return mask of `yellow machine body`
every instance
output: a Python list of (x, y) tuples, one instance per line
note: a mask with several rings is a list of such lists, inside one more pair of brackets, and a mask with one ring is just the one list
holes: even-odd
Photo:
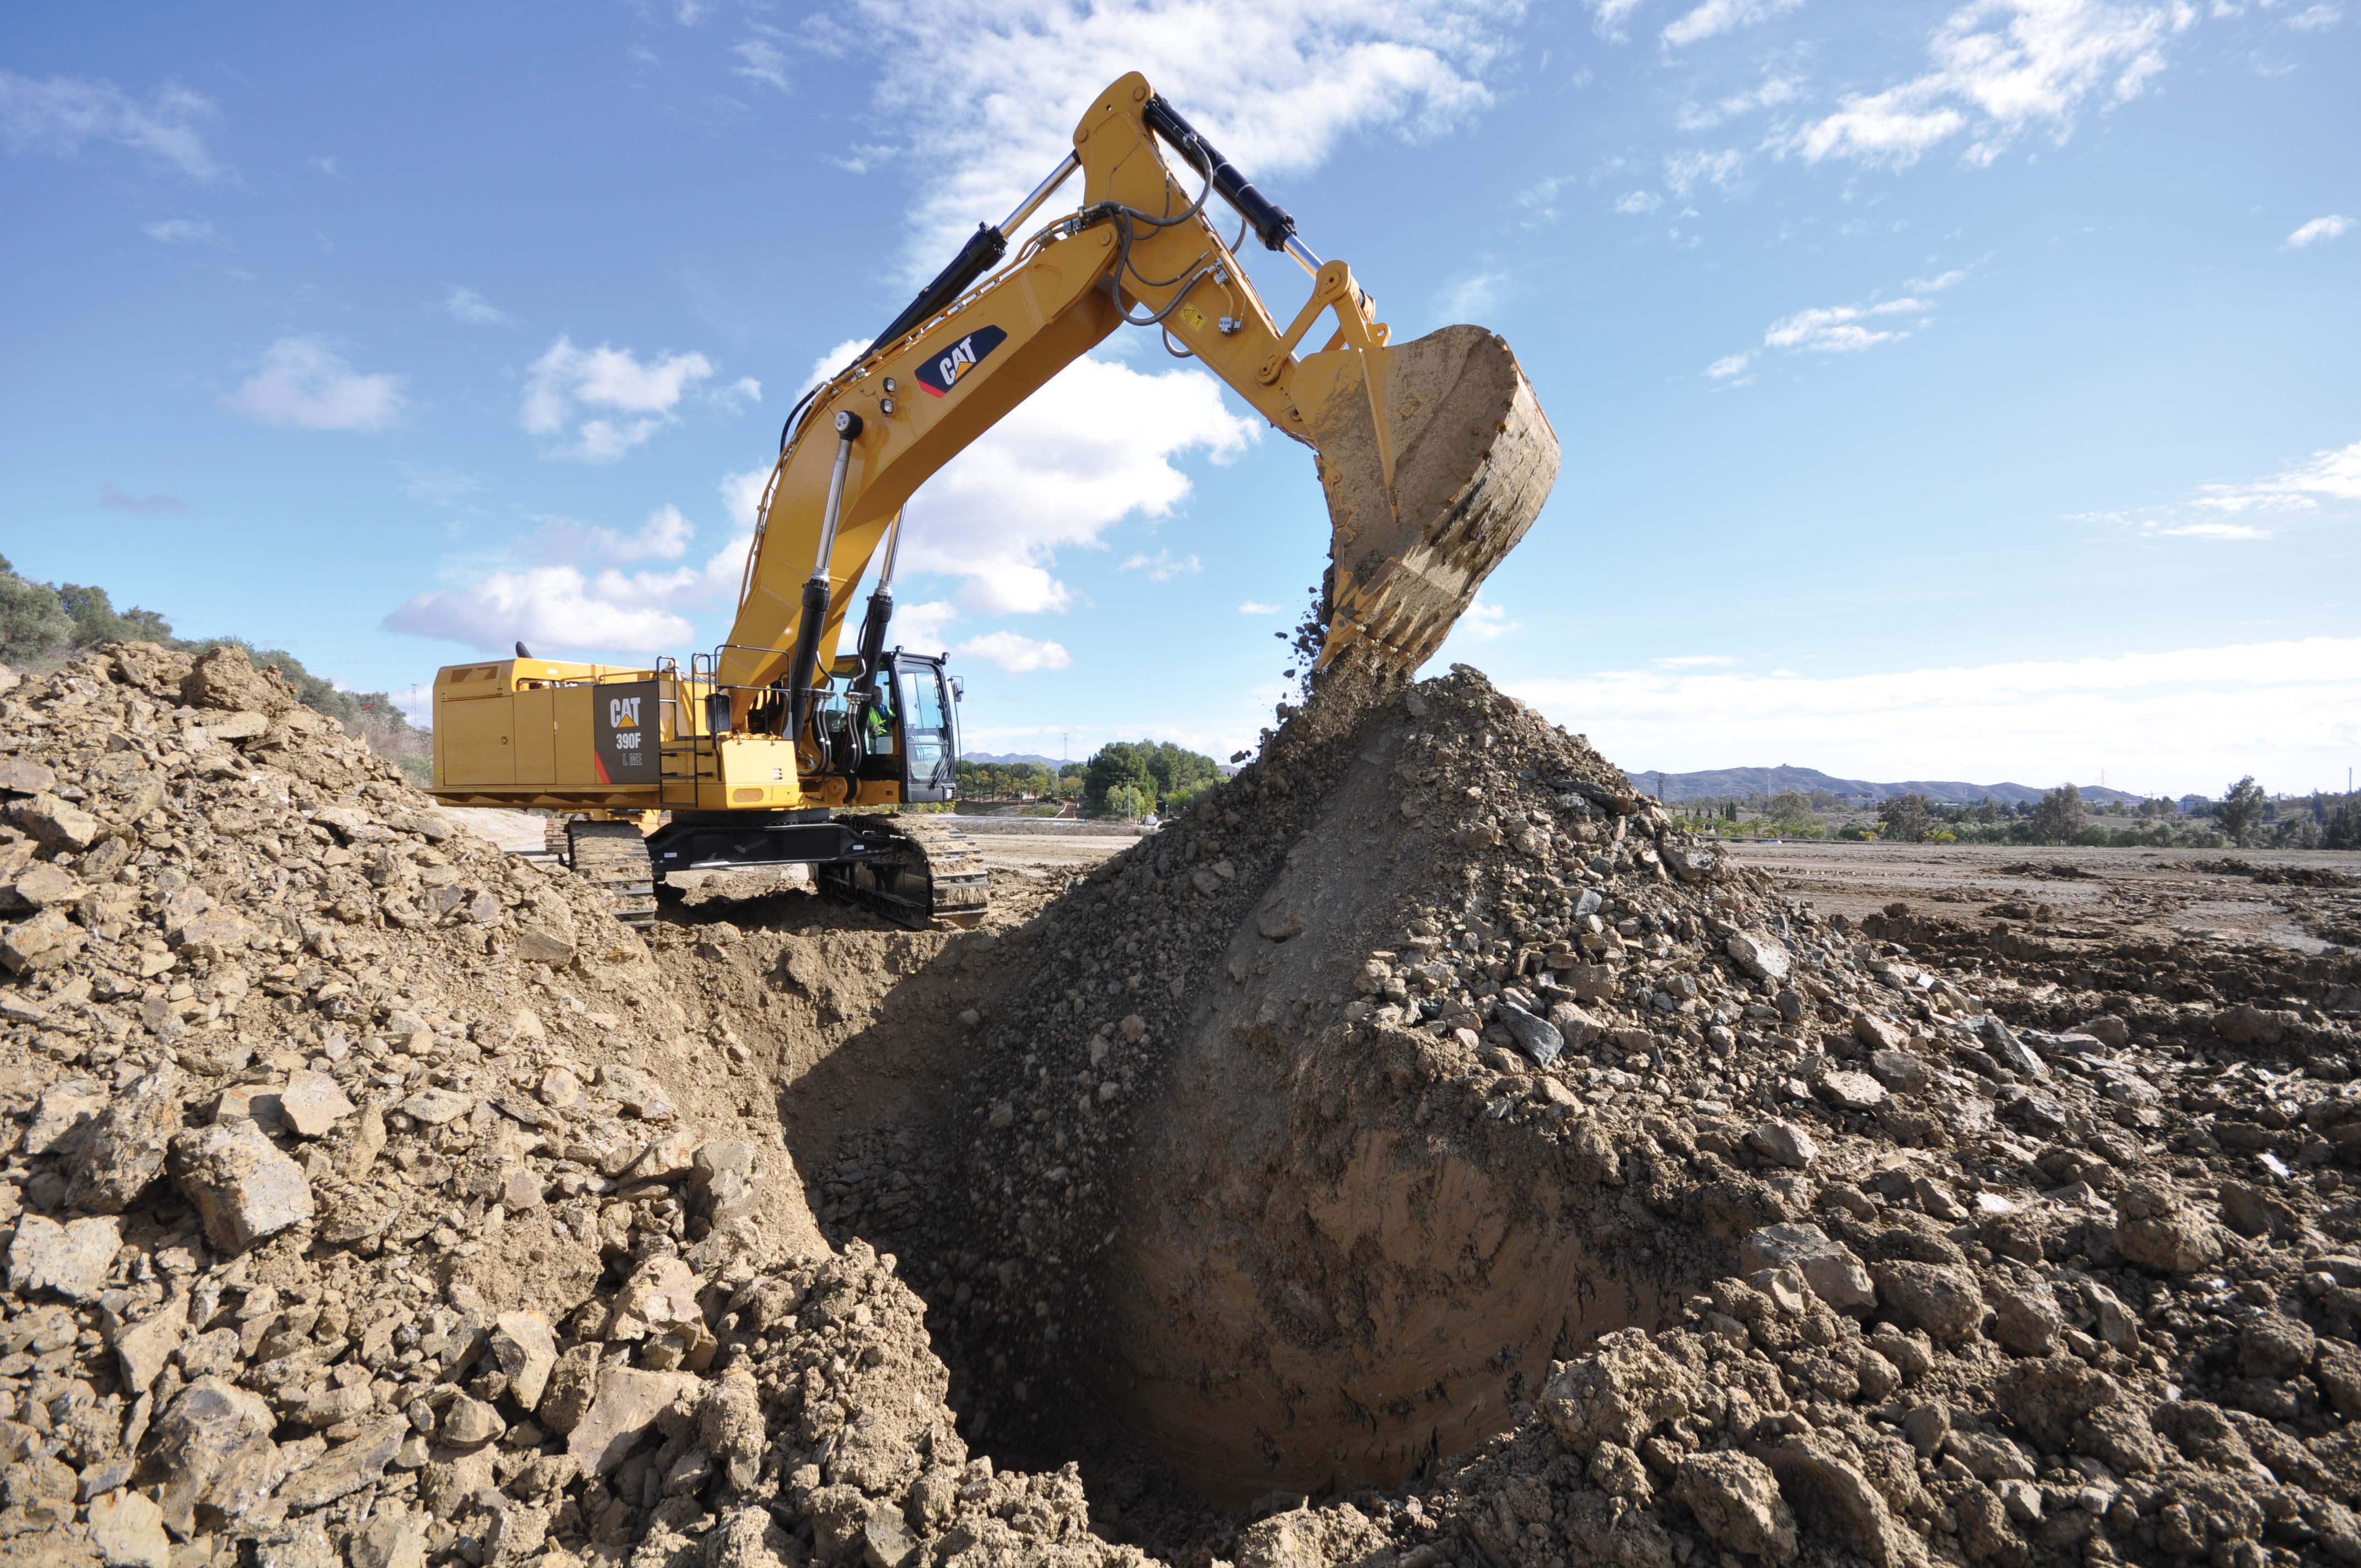
[[(513, 659), (444, 667), (435, 683), (432, 793), (450, 804), (577, 812), (628, 813), (681, 810), (800, 810), (813, 806), (898, 805), (900, 792), (884, 781), (864, 781), (850, 791), (842, 777), (818, 778), (807, 792), (790, 743), (777, 737), (707, 730), (710, 683), (688, 681), (669, 671), (535, 659)], [(653, 686), (655, 700), (639, 726), (659, 758), (657, 775), (644, 784), (620, 783), (602, 765), (598, 745), (599, 706), (620, 688)]]

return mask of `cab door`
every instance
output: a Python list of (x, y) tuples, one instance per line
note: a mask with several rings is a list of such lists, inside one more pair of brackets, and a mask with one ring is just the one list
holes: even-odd
[(895, 654), (893, 663), (903, 771), (904, 800), (910, 803), (946, 802), (955, 797), (956, 727), (953, 707), (939, 663), (926, 658)]

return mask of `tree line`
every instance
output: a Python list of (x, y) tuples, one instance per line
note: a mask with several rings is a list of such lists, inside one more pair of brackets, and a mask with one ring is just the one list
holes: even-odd
[(1112, 742), (1100, 748), (1085, 762), (1067, 762), (1055, 768), (1038, 762), (1003, 763), (962, 761), (958, 765), (959, 788), (967, 800), (1023, 801), (1059, 806), (1077, 800), (1083, 815), (1094, 817), (1134, 819), (1177, 811), (1223, 779), (1222, 770), (1213, 758), (1168, 742), (1144, 740)]

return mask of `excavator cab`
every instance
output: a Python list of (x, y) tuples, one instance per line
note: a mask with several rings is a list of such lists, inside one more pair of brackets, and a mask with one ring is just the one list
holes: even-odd
[(862, 757), (857, 776), (862, 783), (898, 783), (904, 803), (936, 804), (956, 800), (956, 762), (959, 752), (957, 712), (961, 683), (947, 673), (945, 659), (895, 650), (884, 657), (873, 686), (855, 697)]

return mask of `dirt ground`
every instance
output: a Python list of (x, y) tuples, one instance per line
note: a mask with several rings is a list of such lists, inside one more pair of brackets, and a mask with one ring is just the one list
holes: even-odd
[(1765, 872), (1787, 893), (1807, 898), (1824, 913), (1859, 919), (1896, 901), (1948, 907), (1928, 911), (1960, 917), (1983, 916), (2031, 920), (2044, 905), (2058, 921), (2100, 922), (2125, 939), (2214, 938), (2227, 942), (2266, 942), (2312, 955), (2361, 939), (2361, 853), (2327, 851), (2182, 850), (1993, 846), (1731, 841), (1730, 848), (1740, 863)]
[(1468, 671), (1403, 688), (1347, 667), (1243, 772), (1152, 836), (972, 833), (994, 884), (982, 929), (898, 930), (778, 873), (711, 873), (665, 894), (652, 928), (617, 925), (599, 890), (491, 823), (449, 818), (230, 647), (203, 658), (123, 644), (0, 689), (0, 1563), (612, 1568), (1697, 1568), (2361, 1562), (2361, 964), (2354, 857), (1722, 844), (1693, 839), (1596, 753)]

